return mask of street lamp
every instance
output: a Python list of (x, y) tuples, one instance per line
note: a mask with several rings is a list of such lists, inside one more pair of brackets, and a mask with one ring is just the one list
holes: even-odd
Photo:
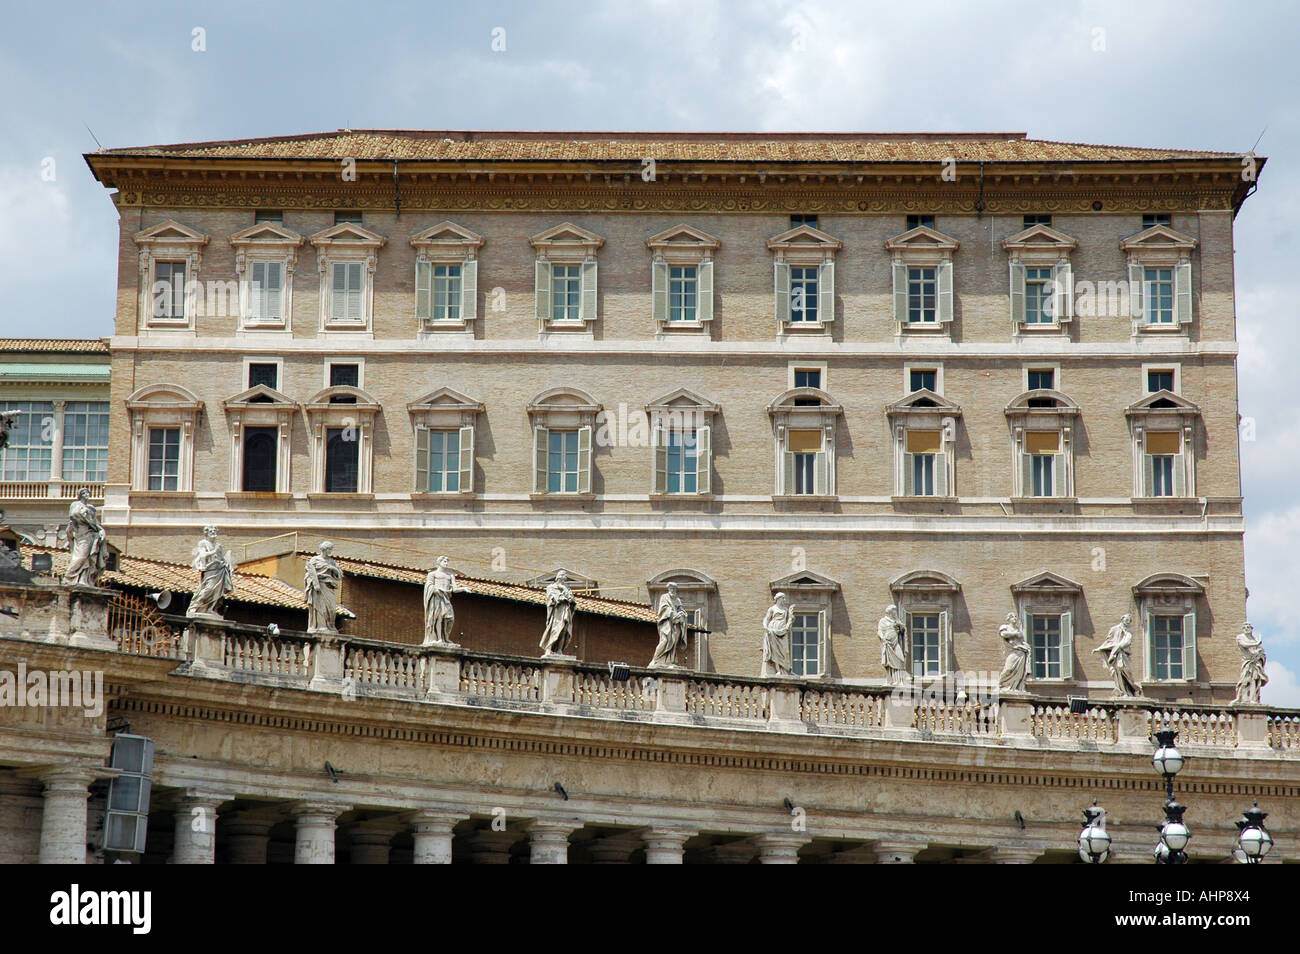
[(1177, 731), (1164, 729), (1155, 733), (1157, 747), (1152, 759), (1154, 769), (1165, 778), (1167, 787), (1167, 795), (1169, 800), (1173, 800), (1173, 778), (1184, 766), (1186, 759), (1175, 746)]
[(1105, 810), (1098, 807), (1095, 798), (1093, 805), (1084, 809), (1085, 821), (1078, 840), (1080, 858), (1086, 863), (1101, 864), (1107, 860), (1112, 840), (1105, 828)]
[(1154, 852), (1156, 864), (1185, 864), (1188, 859), (1186, 848), (1192, 834), (1182, 819), (1187, 808), (1174, 800), (1173, 778), (1184, 766), (1186, 759), (1175, 746), (1177, 731), (1163, 728), (1155, 733), (1157, 747), (1152, 759), (1153, 768), (1165, 778), (1166, 788), (1165, 822), (1160, 828), (1160, 841)]
[(1257, 802), (1254, 802), (1251, 809), (1243, 813), (1243, 818), (1236, 822), (1239, 832), (1238, 838), (1233, 850), (1234, 859), (1240, 863), (1251, 864), (1259, 864), (1273, 846), (1273, 839), (1264, 826), (1264, 820), (1268, 814), (1259, 810)]

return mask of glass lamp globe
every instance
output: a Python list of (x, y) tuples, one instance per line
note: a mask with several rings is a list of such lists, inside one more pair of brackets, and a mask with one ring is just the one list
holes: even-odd
[(1091, 855), (1105, 855), (1110, 849), (1112, 842), (1111, 836), (1104, 829), (1091, 825), (1084, 828), (1079, 837), (1079, 844), (1081, 851)]
[[(1163, 776), (1174, 776), (1184, 767), (1185, 758), (1174, 745), (1173, 733), (1163, 733), (1158, 734), (1160, 738), (1160, 744), (1153, 756), (1152, 763), (1156, 771)], [(1162, 738), (1167, 734), (1169, 739)]]
[(1190, 840), (1191, 834), (1187, 826), (1180, 821), (1169, 821), (1161, 829), (1161, 842), (1172, 852), (1179, 852), (1185, 850)]
[(1262, 859), (1271, 849), (1273, 845), (1273, 839), (1265, 829), (1251, 825), (1242, 829), (1238, 844), (1243, 854), (1250, 859)]

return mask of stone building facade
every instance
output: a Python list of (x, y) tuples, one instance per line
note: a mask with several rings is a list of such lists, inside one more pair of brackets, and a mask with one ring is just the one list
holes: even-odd
[(581, 134), (342, 131), (314, 136), (108, 150), (86, 156), (121, 215), (106, 525), (124, 551), (176, 560), (206, 523), (245, 545), (289, 531), (390, 547), (408, 563), (446, 551), (463, 570), (521, 580), (564, 566), (597, 580), (607, 597), (653, 599), (673, 580), (709, 635), (694, 646), (699, 670), (756, 674), (761, 615), (778, 588), (794, 602), (800, 674), (866, 685), (884, 680), (873, 622), (888, 603), (901, 606), (918, 677), (1000, 669), (999, 621), (1016, 612), (1036, 649), (1030, 688), (1047, 696), (1105, 695), (1111, 686), (1094, 648), (1124, 612), (1137, 619), (1135, 657), (1149, 697), (1202, 703), (1232, 698), (1246, 598), (1239, 466), (1232, 225), (1264, 160), (1232, 154), (1050, 143), (1019, 135)]

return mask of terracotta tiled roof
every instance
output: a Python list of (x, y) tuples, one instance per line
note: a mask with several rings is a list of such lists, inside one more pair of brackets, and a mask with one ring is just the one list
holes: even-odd
[(0, 352), (41, 352), (64, 353), (80, 352), (109, 353), (108, 341), (104, 339), (51, 339), (29, 338), (0, 338)]
[[(342, 557), (335, 554), (335, 560), (345, 574), (409, 583), (423, 586), (428, 570)], [(576, 594), (576, 607), (578, 611), (599, 615), (653, 623), (657, 617), (650, 606), (635, 602)], [(518, 584), (483, 579), (457, 574), (457, 582), (468, 587), (474, 594), (542, 605), (545, 605), (545, 590)], [(299, 551), (303, 556), (310, 555), (310, 551)]]
[[(197, 586), (197, 573), (189, 565), (138, 558), (121, 554), (118, 559), (118, 570), (104, 573), (99, 580), (101, 584), (110, 587), (126, 587), (157, 591), (192, 594)], [(226, 598), (236, 602), (299, 610), (305, 610), (303, 592), (276, 578), (236, 571), (234, 575), (234, 591)], [(66, 568), (70, 555), (68, 551), (37, 545), (23, 544), (22, 549), (26, 552), (47, 552), (52, 555), (53, 575), (61, 577)]]
[(521, 132), (385, 130), (342, 130), (330, 132), (258, 139), (173, 144), (103, 150), (87, 155), (90, 160), (103, 156), (146, 156), (224, 159), (417, 160), (440, 161), (639, 161), (652, 156), (656, 161), (807, 162), (940, 162), (944, 160), (1006, 162), (1207, 159), (1237, 158), (1240, 153), (1088, 144), (1029, 139), (1022, 133), (705, 133)]

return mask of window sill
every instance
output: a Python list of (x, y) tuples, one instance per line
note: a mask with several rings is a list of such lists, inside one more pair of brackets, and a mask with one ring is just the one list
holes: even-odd
[(371, 335), (371, 325), (367, 322), (326, 322), (322, 328), (322, 333), (329, 334), (362, 335)]
[(426, 319), (421, 319), (419, 326), (421, 333), (432, 334), (451, 332), (461, 332), (469, 330), (471, 322), (465, 319), (449, 320), (443, 320), (439, 321)]
[(825, 336), (831, 333), (833, 323), (820, 321), (810, 322), (801, 322), (785, 321), (781, 323), (778, 336)]
[(131, 497), (141, 499), (186, 499), (195, 497), (194, 491), (161, 491), (134, 489), (129, 492)]
[(245, 322), (241, 324), (238, 330), (241, 333), (280, 333), (290, 330), (285, 322), (281, 321), (279, 322)]
[(959, 502), (959, 498), (954, 496), (893, 496), (890, 501), (896, 509), (907, 510), (917, 512), (944, 512), (957, 509)]
[(458, 491), (456, 492), (412, 492), (410, 496), (412, 502), (426, 504), (449, 503), (461, 503), (477, 496), (473, 491)]
[(529, 497), (530, 501), (536, 504), (545, 504), (588, 503), (593, 502), (597, 499), (597, 495), (593, 493), (531, 493)]
[(949, 333), (949, 322), (899, 322), (900, 332), (906, 334), (936, 334), (945, 335)]
[(348, 502), (373, 502), (375, 498), (373, 493), (335, 492), (318, 492), (307, 493), (307, 499), (313, 503), (327, 501), (343, 503)]
[(709, 322), (697, 321), (657, 321), (658, 333), (667, 335), (674, 334), (706, 334), (710, 331)]
[(259, 501), (270, 502), (283, 502), (291, 500), (293, 496), (291, 493), (277, 492), (232, 491), (228, 491), (225, 495), (228, 500), (236, 501), (255, 502)]
[(1201, 501), (1198, 497), (1167, 497), (1131, 497), (1132, 506), (1136, 509), (1159, 511), (1182, 512), (1191, 507), (1199, 512)]
[(649, 496), (650, 502), (660, 502), (664, 503), (702, 501), (712, 501), (716, 496), (711, 493), (678, 493), (652, 492)]
[(1012, 496), (1010, 500), (1012, 506), (1016, 511), (1034, 513), (1061, 512), (1077, 513), (1079, 508), (1078, 498), (1073, 496), (1050, 497), (1038, 496), (1018, 497)]
[(1018, 322), (1016, 326), (1016, 333), (1033, 335), (1064, 334), (1068, 333), (1068, 323), (1055, 322), (1047, 323), (1034, 323)]

